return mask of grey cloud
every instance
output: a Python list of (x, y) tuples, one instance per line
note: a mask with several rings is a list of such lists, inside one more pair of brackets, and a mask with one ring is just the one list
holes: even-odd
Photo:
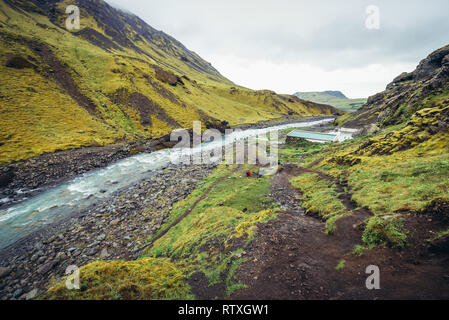
[[(447, 41), (449, 2), (445, 0), (421, 1), (362, 1), (358, 0), (342, 1), (253, 1), (212, 1), (208, 0), (178, 1), (171, 0), (161, 1), (129, 0), (125, 2), (114, 0), (109, 0), (111, 4), (123, 7), (137, 14), (154, 27), (163, 30), (184, 42), (195, 51), (212, 53), (248, 55), (249, 58), (278, 59), (285, 61), (300, 60), (304, 63), (319, 64), (323, 67), (357, 67), (369, 61), (373, 63), (386, 63), (403, 59), (405, 63), (415, 61)], [(377, 31), (367, 30), (364, 25), (366, 17), (365, 9), (368, 4), (378, 5), (381, 11), (381, 29)], [(353, 54), (347, 55), (347, 50)]]
[[(242, 59), (252, 60), (257, 59), (279, 63), (302, 63), (328, 70), (352, 68), (360, 68), (369, 64), (416, 63), (434, 50), (449, 43), (448, 31), (449, 27), (449, 1), (445, 0), (422, 1), (418, 0), (347, 0), (343, 1), (327, 0), (318, 1), (258, 0), (230, 0), (226, 1), (198, 0), (185, 1), (177, 0), (152, 1), (144, 0), (106, 0), (111, 4), (123, 7), (137, 14), (156, 29), (160, 29), (180, 40), (189, 48), (212, 62), (215, 55), (235, 55)], [(381, 25), (379, 30), (369, 30), (365, 28), (366, 10), (367, 5), (377, 5), (380, 9)]]

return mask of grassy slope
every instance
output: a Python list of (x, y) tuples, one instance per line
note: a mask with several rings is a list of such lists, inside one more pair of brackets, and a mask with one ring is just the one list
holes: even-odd
[(276, 205), (270, 197), (270, 177), (257, 178), (245, 178), (245, 171), (254, 167), (247, 166), (236, 169), (222, 165), (213, 174), (202, 181), (190, 196), (176, 204), (171, 211), (169, 221), (162, 226), (161, 231), (168, 227), (176, 218), (180, 216), (212, 185), (223, 177), (227, 177), (216, 185), (204, 200), (200, 201), (193, 211), (153, 244), (139, 260), (127, 262), (120, 261), (92, 263), (82, 268), (80, 272), (83, 290), (66, 290), (63, 282), (54, 285), (43, 298), (50, 299), (126, 299), (132, 293), (132, 299), (171, 299), (176, 298), (189, 299), (195, 297), (186, 281), (193, 273), (201, 272), (205, 274), (211, 285), (224, 281), (227, 295), (243, 286), (233, 279), (234, 271), (244, 259), (244, 249), (252, 239), (257, 229), (256, 223), (267, 221), (276, 217)]
[[(387, 88), (382, 94), (382, 104), (368, 104), (357, 112), (353, 113), (348, 113), (338, 119), (337, 125), (350, 125), (354, 123), (358, 125), (364, 125), (369, 123), (373, 123), (382, 128), (387, 128), (393, 125), (397, 125), (409, 121), (416, 111), (421, 109), (430, 108), (438, 106), (446, 106), (449, 100), (449, 86), (446, 85), (431, 92), (425, 92), (421, 87), (424, 81), (415, 82), (409, 81), (402, 84), (405, 87), (407, 87), (407, 92), (401, 95), (396, 92), (394, 88)], [(380, 121), (376, 120), (381, 116)]]
[[(244, 258), (243, 251), (257, 229), (256, 223), (274, 218), (276, 214), (276, 206), (269, 197), (269, 177), (261, 179), (241, 179), (244, 168), (235, 173), (222, 166), (214, 174), (206, 179), (187, 199), (180, 202), (172, 209), (170, 223), (183, 214), (204, 192), (210, 185), (230, 172), (232, 177), (223, 181), (183, 220), (160, 238), (144, 257), (136, 261), (95, 262), (84, 267), (81, 271), (83, 291), (68, 291), (61, 282), (52, 287), (45, 297), (56, 299), (68, 298), (85, 299), (99, 298), (103, 299), (194, 298), (186, 279), (194, 272), (203, 271), (211, 284), (224, 280), (228, 294), (242, 286), (233, 281), (233, 273)], [(368, 246), (386, 242), (394, 247), (406, 245), (406, 232), (401, 227), (401, 217), (408, 212), (423, 212), (433, 203), (449, 199), (449, 133), (445, 130), (432, 130), (447, 114), (446, 95), (444, 91), (440, 94), (428, 96), (416, 102), (418, 113), (405, 105), (390, 116), (399, 125), (386, 127), (375, 136), (362, 137), (339, 144), (312, 146), (297, 146), (281, 148), (280, 155), (289, 161), (305, 154), (304, 164), (309, 165), (317, 159), (323, 160), (314, 167), (341, 180), (346, 180), (355, 200), (360, 207), (368, 207), (375, 215), (366, 222), (363, 239)], [(168, 114), (181, 123), (187, 118), (198, 115), (197, 109), (182, 107), (159, 94), (155, 86), (149, 86), (143, 75), (148, 73), (155, 82), (155, 70), (145, 62), (110, 54), (65, 32), (44, 29), (44, 33), (59, 59), (70, 65), (76, 65), (72, 75), (81, 90), (93, 100), (107, 105), (105, 123), (90, 115), (73, 101), (61, 89), (55, 91), (56, 83), (31, 70), (2, 69), (10, 80), (2, 83), (2, 108), (11, 108), (2, 125), (13, 133), (10, 138), (2, 130), (2, 152), (12, 158), (27, 157), (42, 151), (34, 150), (12, 155), (18, 145), (25, 150), (32, 148), (53, 130), (56, 136), (66, 133), (71, 137), (79, 130), (88, 132), (79, 136), (79, 144), (89, 144), (92, 139), (107, 143), (106, 134), (113, 140), (117, 137), (157, 135), (167, 131), (167, 124), (160, 118), (148, 132), (139, 122), (139, 115), (135, 110), (115, 105), (109, 100), (108, 95), (123, 87), (145, 93), (163, 105)], [(158, 84), (181, 99), (187, 105), (196, 107), (214, 117), (226, 110), (224, 117), (232, 123), (250, 122), (278, 116), (288, 110), (283, 104), (304, 113), (303, 105), (290, 102), (268, 92), (256, 92), (235, 86), (224, 81), (213, 81), (206, 76), (186, 70), (189, 76), (195, 75), (197, 81), (185, 81), (185, 86), (172, 87), (163, 83)], [(291, 181), (304, 192), (304, 206), (319, 213), (329, 222), (342, 214), (342, 204), (335, 199), (335, 187), (315, 174), (306, 174)], [(17, 52), (39, 59), (34, 53), (17, 41), (2, 42), (2, 53)], [(42, 107), (50, 103), (33, 102), (48, 98), (30, 91), (27, 87), (50, 91), (52, 104), (65, 103), (63, 108)], [(58, 145), (51, 136), (45, 144), (49, 148), (67, 148), (65, 138)], [(64, 123), (70, 120), (57, 121), (54, 112), (61, 118), (73, 120), (73, 129)], [(11, 77), (26, 85), (10, 87)], [(57, 41), (55, 33), (69, 40)], [(25, 21), (22, 27), (37, 28)], [(20, 134), (30, 134), (25, 138), (15, 138)], [(100, 73), (109, 65), (111, 72)], [(14, 119), (15, 112), (25, 114)], [(119, 74), (111, 71), (118, 68), (122, 70)], [(1, 5), (11, 15), (16, 14)], [(44, 17), (32, 17), (47, 22)], [(377, 117), (375, 113), (363, 116)]]
[(356, 110), (360, 108), (364, 103), (368, 100), (364, 98), (356, 99), (352, 99), (346, 98), (336, 97), (332, 95), (321, 92), (298, 92), (294, 94), (302, 99), (311, 101), (313, 102), (327, 104), (343, 110), (352, 109)]
[[(56, 16), (53, 22), (30, 1), (24, 11), (16, 10), (0, 0), (0, 71), (2, 75), (0, 82), (0, 100), (2, 116), (0, 120), (0, 164), (27, 158), (46, 152), (99, 144), (104, 145), (122, 139), (133, 139), (159, 137), (168, 133), (175, 127), (191, 127), (192, 120), (205, 120), (216, 119), (228, 121), (232, 125), (255, 122), (277, 118), (289, 113), (305, 116), (331, 113), (332, 109), (309, 107), (299, 101), (265, 91), (254, 91), (239, 87), (223, 77), (198, 56), (170, 38), (154, 35), (151, 42), (141, 37), (136, 41), (139, 34), (133, 29), (126, 30), (128, 39), (134, 47), (122, 45), (106, 34), (103, 26), (86, 9), (81, 9), (81, 29), (90, 28), (112, 43), (118, 48), (109, 48), (96, 45), (64, 29), (65, 7), (70, 1), (63, 1), (57, 4)], [(81, 94), (88, 98), (95, 107), (96, 114), (89, 113), (68, 94), (68, 89), (56, 81), (55, 71), (35, 48), (37, 44), (45, 44), (66, 70)], [(5, 66), (5, 62), (11, 54), (25, 58), (36, 66), (35, 68), (16, 69)], [(160, 67), (176, 77), (187, 76), (175, 85), (171, 85), (158, 79), (156, 74)], [(145, 113), (139, 112), (143, 102), (132, 102), (132, 93), (151, 100), (151, 106), (143, 106)], [(195, 67), (181, 59), (185, 55), (201, 67)], [(124, 19), (129, 16), (121, 16), (117, 19)]]
[(45, 296), (46, 299), (60, 299), (77, 300), (81, 299), (96, 300), (108, 300), (115, 299), (134, 300), (138, 299), (155, 300), (178, 299), (193, 299), (189, 287), (184, 280), (183, 266), (178, 264), (172, 263), (169, 259), (157, 258), (159, 259), (148, 258), (135, 261), (114, 261), (107, 263), (101, 261), (90, 264), (80, 269), (80, 287), (82, 291), (78, 290), (67, 290), (64, 282), (59, 283), (50, 289)]
[(317, 213), (322, 219), (326, 220), (326, 228), (325, 230), (328, 235), (335, 231), (335, 221), (338, 219), (348, 214), (345, 211), (345, 207), (339, 198), (335, 190), (335, 184), (327, 180), (323, 179), (316, 173), (306, 173), (306, 174), (296, 177), (290, 180), (291, 185), (300, 190), (303, 195), (302, 202), (302, 207), (309, 213)]
[[(421, 110), (414, 115), (409, 123), (389, 128), (375, 136), (360, 137), (355, 140), (323, 147), (321, 152), (312, 154), (305, 162), (309, 164), (318, 159), (323, 159), (315, 168), (341, 180), (346, 180), (355, 200), (360, 207), (368, 207), (375, 216), (368, 221), (363, 240), (369, 244), (374, 244), (386, 242), (394, 246), (401, 246), (405, 244), (406, 234), (400, 231), (401, 214), (413, 212), (423, 212), (435, 202), (443, 202), (449, 199), (449, 134), (446, 130), (436, 131), (432, 128), (442, 121), (447, 121), (448, 107), (436, 107)], [(305, 194), (305, 198), (315, 200), (313, 207), (316, 212), (328, 212), (329, 200), (325, 197), (319, 198), (313, 187), (320, 184), (316, 175), (305, 175), (294, 181), (301, 182), (301, 189)], [(324, 194), (333, 193), (333, 189), (331, 185)], [(306, 205), (311, 200), (306, 200)]]

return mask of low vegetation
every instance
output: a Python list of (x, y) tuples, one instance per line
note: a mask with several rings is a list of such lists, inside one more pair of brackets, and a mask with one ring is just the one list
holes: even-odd
[(127, 262), (122, 261), (104, 262), (96, 262), (81, 268), (82, 290), (66, 290), (63, 282), (57, 284), (50, 289), (44, 298), (55, 299), (187, 299), (195, 297), (187, 281), (191, 275), (198, 272), (204, 273), (210, 284), (225, 283), (227, 296), (243, 286), (234, 279), (235, 270), (245, 260), (244, 249), (254, 237), (258, 223), (263, 223), (275, 218), (278, 210), (270, 197), (270, 177), (254, 178), (246, 178), (245, 171), (255, 167), (247, 166), (235, 168), (222, 165), (210, 176), (205, 179), (200, 186), (185, 199), (177, 203), (171, 211), (170, 218), (162, 227), (162, 231), (171, 225), (173, 221), (191, 207), (213, 184), (217, 183), (187, 216), (151, 245), (145, 254), (139, 260)]
[(335, 222), (339, 219), (349, 214), (341, 200), (338, 198), (338, 194), (335, 189), (335, 184), (332, 182), (322, 178), (317, 173), (306, 173), (290, 180), (291, 185), (300, 190), (302, 195), (302, 200), (301, 204), (308, 214), (317, 215), (325, 221), (326, 221), (326, 233), (330, 234), (334, 232), (336, 228)]
[(384, 219), (378, 216), (374, 216), (368, 220), (362, 239), (367, 245), (376, 245), (384, 243), (394, 247), (402, 247), (406, 245), (406, 235), (401, 229), (401, 219)]
[[(449, 169), (449, 134), (444, 128), (447, 118), (448, 107), (435, 107), (418, 111), (406, 125), (389, 128), (375, 135), (361, 137), (339, 144), (328, 145), (318, 153), (313, 153), (304, 161), (306, 165), (318, 159), (315, 168), (341, 181), (346, 180), (353, 200), (361, 207), (367, 207), (375, 216), (368, 220), (366, 224), (363, 240), (368, 246), (383, 243), (393, 246), (401, 247), (406, 244), (407, 232), (401, 226), (401, 213), (423, 212), (435, 199), (449, 199), (449, 183), (447, 176)], [(303, 204), (305, 208), (327, 219), (340, 216), (345, 210), (336, 198), (335, 187), (315, 174), (305, 174), (292, 180), (292, 184), (303, 192)], [(292, 148), (291, 154), (297, 148), (288, 146), (284, 148)], [(332, 226), (332, 220), (327, 222)]]
[(110, 262), (98, 261), (85, 266), (80, 269), (80, 290), (67, 290), (65, 282), (61, 282), (50, 288), (46, 294), (41, 298), (47, 299), (84, 300), (109, 300), (113, 299), (134, 300), (152, 300), (193, 299), (194, 297), (190, 292), (190, 288), (185, 279), (185, 267), (181, 265), (173, 263), (167, 258), (147, 258), (134, 261), (114, 261)]

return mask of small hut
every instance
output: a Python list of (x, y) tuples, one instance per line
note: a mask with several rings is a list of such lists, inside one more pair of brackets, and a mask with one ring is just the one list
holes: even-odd
[(339, 140), (339, 135), (337, 134), (326, 133), (316, 132), (298, 130), (294, 130), (287, 135), (286, 143), (296, 141), (299, 139), (306, 140), (312, 142), (320, 143), (333, 142), (338, 142)]

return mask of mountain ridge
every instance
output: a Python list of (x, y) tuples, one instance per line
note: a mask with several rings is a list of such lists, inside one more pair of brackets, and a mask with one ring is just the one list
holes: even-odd
[(327, 90), (325, 91), (298, 92), (297, 91), (294, 95), (302, 99), (311, 101), (317, 103), (322, 103), (326, 104), (331, 105), (342, 110), (351, 111), (360, 108), (367, 100), (362, 98), (358, 99), (350, 99), (345, 96), (341, 91), (335, 91)]
[(321, 92), (328, 95), (331, 95), (336, 97), (339, 98), (349, 99), (340, 91), (332, 91), (329, 90)]
[(385, 90), (368, 98), (367, 103), (358, 111), (350, 115), (346, 115), (339, 119), (339, 123), (351, 126), (362, 126), (376, 128), (404, 124), (408, 122), (416, 112), (422, 109), (443, 107), (449, 105), (449, 44), (431, 53), (421, 61), (414, 71), (409, 73), (405, 72), (394, 78), (392, 82), (387, 85)]
[[(277, 94), (271, 91), (255, 91), (238, 86), (223, 76), (210, 64), (172, 37), (151, 27), (135, 15), (115, 9), (103, 1), (33, 0), (29, 1), (13, 0), (1, 0), (0, 5), (0, 69), (2, 76), (0, 83), (0, 97), (2, 104), (0, 125), (4, 128), (0, 135), (0, 163), (4, 164), (49, 152), (89, 146), (106, 145), (123, 140), (150, 139), (161, 137), (180, 127), (191, 128), (193, 120), (201, 120), (206, 128), (206, 122), (215, 128), (224, 122), (232, 126), (280, 118), (286, 115), (310, 116), (340, 114), (337, 110), (329, 106), (308, 103), (293, 96)], [(65, 29), (66, 7), (74, 4), (79, 6), (81, 28), (71, 32)]]

